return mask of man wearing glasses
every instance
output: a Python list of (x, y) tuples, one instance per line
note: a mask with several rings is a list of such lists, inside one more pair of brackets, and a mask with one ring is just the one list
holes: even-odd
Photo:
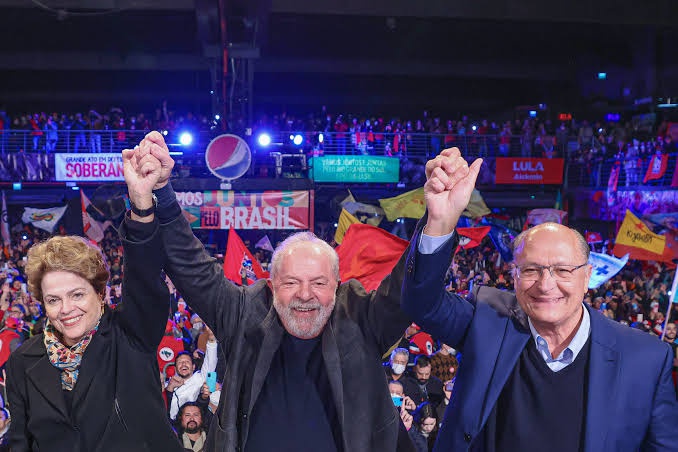
[(471, 302), (444, 290), (444, 276), (458, 242), (454, 228), (468, 202), (480, 168), (480, 160), (469, 166), (454, 147), (427, 163), (425, 191), (428, 209), (427, 223), (422, 233), (435, 239), (436, 244), (430, 249), (412, 249), (407, 261), (412, 263), (414, 270), (406, 274), (401, 301), (403, 308), (415, 322), (435, 337), (461, 351), (463, 356), (454, 389), (434, 450), (511, 451), (665, 451), (678, 449), (678, 406), (671, 379), (672, 356), (669, 347), (651, 336), (607, 319), (583, 303), (592, 269), (588, 264), (589, 248), (581, 234), (560, 224), (546, 223), (523, 232), (514, 241), (514, 294), (486, 287), (476, 288)]

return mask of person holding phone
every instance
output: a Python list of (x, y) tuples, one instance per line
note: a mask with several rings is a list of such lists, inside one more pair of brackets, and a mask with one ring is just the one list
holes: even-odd
[(202, 387), (206, 382), (209, 375), (213, 374), (214, 381), (216, 384), (216, 376), (215, 371), (217, 363), (217, 342), (213, 333), (207, 327), (208, 337), (205, 354), (201, 369), (196, 371), (193, 358), (189, 352), (184, 351), (178, 353), (175, 359), (175, 374), (167, 381), (165, 389), (167, 393), (167, 398), (169, 402), (169, 413), (170, 419), (175, 420), (181, 406), (188, 402), (195, 402), (198, 398)]

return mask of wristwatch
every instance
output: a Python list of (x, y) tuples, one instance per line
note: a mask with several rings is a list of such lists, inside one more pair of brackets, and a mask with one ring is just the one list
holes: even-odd
[(137, 208), (131, 199), (130, 200), (131, 211), (141, 218), (150, 216), (150, 215), (154, 214), (158, 203), (156, 195), (153, 192), (152, 197), (152, 206), (146, 209), (141, 209)]

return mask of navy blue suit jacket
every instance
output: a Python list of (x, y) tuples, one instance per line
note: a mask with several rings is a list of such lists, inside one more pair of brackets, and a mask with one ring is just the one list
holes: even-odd
[[(401, 301), (403, 309), (429, 334), (461, 351), (464, 355), (434, 451), (454, 451), (469, 450), (477, 440), (508, 379), (531, 335), (525, 314), (512, 293), (482, 286), (470, 301), (444, 290), (444, 279), (457, 239), (449, 241), (433, 254), (422, 255), (412, 246), (407, 260), (415, 269), (406, 273)], [(587, 307), (591, 318), (591, 343), (586, 404), (584, 449), (591, 452), (654, 451), (678, 451), (678, 405), (671, 378), (672, 358), (670, 347), (656, 338), (612, 321)]]

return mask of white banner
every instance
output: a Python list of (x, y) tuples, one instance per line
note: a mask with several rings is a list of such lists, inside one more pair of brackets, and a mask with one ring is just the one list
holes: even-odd
[(89, 181), (120, 181), (124, 180), (123, 169), (123, 165), (121, 153), (78, 154), (72, 153), (57, 153), (55, 156), (55, 179), (58, 181), (70, 181), (74, 182)]
[(25, 223), (29, 223), (52, 234), (56, 225), (64, 214), (68, 206), (64, 206), (62, 207), (55, 207), (40, 209), (25, 207), (22, 217), (22, 221)]
[(591, 251), (589, 258), (589, 262), (592, 266), (592, 272), (589, 284), (589, 289), (595, 289), (614, 276), (625, 266), (629, 258), (629, 254), (627, 254), (620, 259), (610, 255), (592, 252)]

